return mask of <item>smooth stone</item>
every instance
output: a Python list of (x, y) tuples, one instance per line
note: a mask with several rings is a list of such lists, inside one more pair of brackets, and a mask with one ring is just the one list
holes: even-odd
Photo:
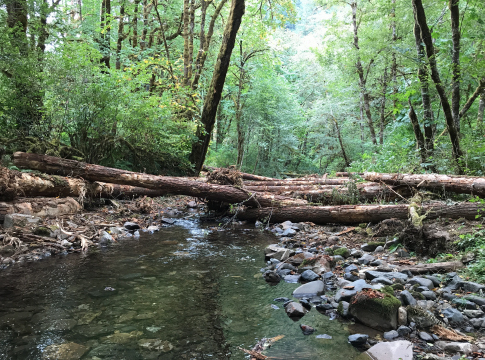
[(289, 317), (302, 317), (304, 314), (305, 316), (305, 311), (303, 307), (300, 303), (294, 302), (289, 302), (285, 307), (285, 311)]
[(88, 347), (72, 342), (60, 344), (53, 344), (46, 347), (45, 348), (42, 354), (42, 360), (78, 360), (88, 351)]
[(371, 262), (375, 260), (375, 257), (369, 254), (365, 254), (360, 258), (358, 260), (359, 263), (364, 265), (368, 265)]
[(409, 327), (402, 325), (396, 330), (401, 337), (409, 335), (412, 331)]
[(401, 306), (398, 310), (398, 325), (407, 325), (408, 322), (407, 311), (404, 307)]
[(327, 334), (319, 334), (321, 335), (316, 335), (316, 338), (319, 339), (332, 339), (332, 336), (331, 336)]
[(345, 273), (348, 273), (356, 271), (357, 271), (358, 273), (359, 269), (355, 264), (351, 264), (351, 265), (345, 267), (344, 270)]
[(383, 277), (378, 277), (380, 278), (374, 278), (371, 282), (371, 284), (378, 284), (391, 285), (394, 283), (391, 280)]
[(399, 279), (404, 281), (408, 281), (408, 276), (405, 274), (398, 272), (390, 272), (374, 271), (370, 270), (365, 272), (366, 278), (366, 279), (371, 280), (375, 279), (376, 278), (383, 277), (391, 280), (395, 279)]
[(380, 253), (384, 251), (384, 247), (382, 246), (378, 246), (374, 251), (374, 253)]
[(417, 303), (417, 301), (416, 300), (408, 290), (403, 290), (400, 295), (401, 303), (402, 301), (403, 305), (416, 305)]
[(125, 222), (124, 224), (124, 228), (131, 231), (131, 230), (135, 230), (140, 229), (140, 228), (139, 224), (132, 222)]
[(432, 281), (434, 286), (435, 287), (439, 287), (441, 283), (441, 281), (438, 277), (430, 275), (423, 275), (422, 277)]
[(300, 323), (300, 328), (302, 331), (304, 336), (305, 335), (310, 335), (314, 333), (315, 329), (312, 327), (307, 325), (301, 324)]
[(420, 293), (428, 300), (436, 300), (436, 294), (432, 291), (424, 291)]
[(336, 302), (345, 301), (350, 302), (351, 298), (359, 291), (363, 290), (365, 288), (372, 289), (373, 287), (365, 282), (365, 280), (361, 279), (350, 283), (345, 286), (349, 287), (353, 286), (353, 289), (347, 289), (341, 288), (343, 289), (338, 290), (335, 296), (335, 300)]
[(293, 291), (293, 296), (298, 297), (303, 297), (307, 296), (310, 297), (310, 296), (323, 294), (324, 290), (324, 285), (323, 281), (319, 280), (315, 281), (313, 281), (302, 285)]
[(413, 345), (410, 341), (402, 340), (397, 341), (378, 343), (365, 352), (371, 359), (376, 360), (413, 360)]
[(298, 274), (294, 274), (296, 275), (287, 275), (284, 277), (284, 281), (287, 283), (298, 283), (300, 279), (300, 275)]
[(367, 341), (369, 337), (369, 335), (363, 334), (353, 334), (348, 337), (348, 342), (354, 346), (360, 346), (364, 345)]
[(420, 286), (424, 286), (431, 290), (432, 289), (434, 288), (434, 285), (432, 281), (428, 279), (421, 277), (414, 277), (406, 282), (409, 284), (413, 284), (412, 285), (418, 284)]
[(477, 309), (477, 305), (475, 303), (462, 298), (456, 298), (451, 301), (451, 302), (459, 308), (464, 309), (469, 309), (473, 310)]
[(481, 310), (469, 310), (467, 309), (463, 311), (463, 314), (467, 316), (469, 318), (479, 318), (483, 316), (484, 314), (485, 313)]
[(418, 336), (419, 334), (420, 339), (424, 341), (433, 343), (435, 340), (431, 335), (427, 333), (422, 331), (423, 332), (419, 332)]
[(308, 282), (317, 280), (319, 277), (320, 276), (313, 271), (311, 270), (306, 270), (301, 274), (301, 278), (299, 278), (303, 281), (308, 281)]
[(484, 306), (485, 304), (485, 298), (477, 296), (471, 295), (467, 295), (463, 297), (465, 299), (471, 301), (480, 306)]
[(384, 339), (388, 340), (392, 340), (398, 337), (399, 337), (399, 333), (395, 330), (391, 330), (391, 331), (386, 332), (385, 331), (383, 335)]
[(345, 273), (344, 275), (344, 279), (352, 282), (355, 281), (359, 280), (360, 279), (359, 276), (355, 275), (351, 273)]
[(459, 353), (468, 355), (469, 354), (477, 350), (477, 346), (473, 345), (469, 343), (451, 342), (441, 341), (437, 341), (434, 345), (438, 348), (448, 352), (453, 353), (459, 352)]
[(446, 308), (441, 311), (442, 315), (447, 318), (450, 322), (457, 324), (461, 324), (466, 320), (460, 311), (453, 308)]
[(363, 251), (357, 249), (353, 249), (350, 254), (350, 256), (355, 258), (359, 258), (363, 256)]

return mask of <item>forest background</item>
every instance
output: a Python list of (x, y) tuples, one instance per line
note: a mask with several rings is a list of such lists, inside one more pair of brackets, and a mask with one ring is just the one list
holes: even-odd
[(329, 173), (346, 169), (351, 171), (464, 173), (483, 176), (485, 169), (485, 125), (483, 121), (485, 105), (485, 14), (483, 0), (347, 0), (245, 0), (245, 12), (237, 36), (213, 128), (208, 129), (201, 120), (203, 105), (211, 91), (211, 81), (231, 8), (230, 0), (0, 0), (0, 155), (7, 166), (13, 151), (28, 151), (70, 158), (123, 169), (161, 174), (189, 174), (197, 171), (194, 159), (200, 155), (197, 145), (203, 136), (210, 135), (211, 141), (205, 164), (216, 166), (237, 165), (242, 171), (271, 176), (280, 176), (289, 173)]

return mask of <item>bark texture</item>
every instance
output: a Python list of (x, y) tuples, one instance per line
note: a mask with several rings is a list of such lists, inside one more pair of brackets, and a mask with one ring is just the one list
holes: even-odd
[(66, 176), (75, 176), (92, 181), (97, 181), (142, 187), (159, 191), (164, 195), (185, 195), (231, 203), (243, 203), (247, 206), (272, 206), (303, 205), (307, 201), (291, 199), (285, 197), (273, 195), (250, 193), (242, 189), (232, 186), (211, 184), (183, 178), (158, 176), (132, 172), (111, 168), (79, 162), (74, 160), (62, 159), (50, 156), (16, 152), (14, 156), (14, 162), (18, 167), (38, 170), (45, 173)]
[(68, 197), (59, 199), (51, 198), (24, 198), (11, 202), (0, 202), (0, 220), (3, 221), (3, 215), (16, 213), (19, 214), (31, 215), (41, 217), (53, 217), (76, 213), (82, 210), (81, 205), (73, 198)]
[[(347, 224), (374, 222), (378, 222), (389, 218), (404, 219), (409, 219), (409, 205), (343, 205), (341, 206), (309, 206), (291, 207), (247, 209), (237, 213), (238, 218), (244, 220), (258, 220), (274, 222), (283, 222), (289, 220), (293, 222), (305, 222), (309, 221), (318, 224), (336, 223)], [(433, 219), (440, 217), (474, 219), (478, 212), (484, 206), (476, 203), (464, 203), (456, 205), (448, 206), (442, 203), (425, 205), (422, 208), (423, 213), (426, 213), (426, 218)]]
[(392, 185), (404, 185), (422, 188), (433, 189), (441, 189), (447, 192), (463, 193), (468, 194), (477, 195), (481, 197), (485, 197), (485, 178), (473, 177), (451, 176), (447, 175), (433, 174), (385, 174), (369, 172), (364, 174), (364, 179), (368, 181), (381, 182)]
[(399, 266), (397, 270), (401, 272), (404, 271), (409, 271), (413, 274), (424, 274), (429, 273), (433, 274), (438, 273), (444, 273), (451, 272), (464, 267), (463, 263), (459, 261), (453, 262), (436, 263), (424, 264), (419, 264), (412, 266)]

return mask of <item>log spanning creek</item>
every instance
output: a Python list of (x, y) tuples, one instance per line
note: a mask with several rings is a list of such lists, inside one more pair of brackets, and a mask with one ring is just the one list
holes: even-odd
[[(291, 293), (300, 284), (282, 283), (272, 287), (263, 280), (260, 269), (265, 266), (263, 251), (268, 244), (277, 242), (273, 235), (256, 230), (250, 225), (228, 230), (215, 230), (196, 221), (179, 220), (176, 224), (152, 235), (144, 234), (138, 239), (128, 239), (108, 248), (92, 249), (85, 255), (56, 256), (22, 266), (15, 266), (0, 272), (0, 359), (91, 359), (135, 360), (145, 359), (247, 359), (248, 355), (237, 348), (251, 349), (262, 337), (285, 336), (264, 353), (274, 359), (341, 360), (352, 360), (359, 354), (347, 341), (350, 331), (347, 325), (326, 316), (313, 309), (299, 321), (294, 321), (286, 315), (282, 302), (273, 301), (278, 297), (291, 297)], [(312, 335), (304, 336), (299, 324), (306, 324), (317, 329)]]

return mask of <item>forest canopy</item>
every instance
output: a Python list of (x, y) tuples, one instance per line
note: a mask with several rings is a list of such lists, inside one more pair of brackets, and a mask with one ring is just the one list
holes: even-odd
[[(450, 0), (446, 3), (427, 0), (270, 0), (0, 0), (0, 155), (7, 166), (13, 151), (25, 151), (64, 157), (123, 169), (161, 174), (187, 174), (197, 172), (197, 161), (213, 166), (235, 165), (245, 172), (271, 176), (342, 171), (424, 172), (484, 174), (485, 155), (484, 126), (485, 95), (484, 6), (481, 0)], [(229, 51), (223, 52), (231, 29), (235, 33), (226, 75), (217, 78)], [(209, 101), (213, 106), (214, 124), (207, 120)], [(211, 101), (218, 83), (221, 87), (220, 100)], [(207, 138), (207, 156), (199, 145)]]

